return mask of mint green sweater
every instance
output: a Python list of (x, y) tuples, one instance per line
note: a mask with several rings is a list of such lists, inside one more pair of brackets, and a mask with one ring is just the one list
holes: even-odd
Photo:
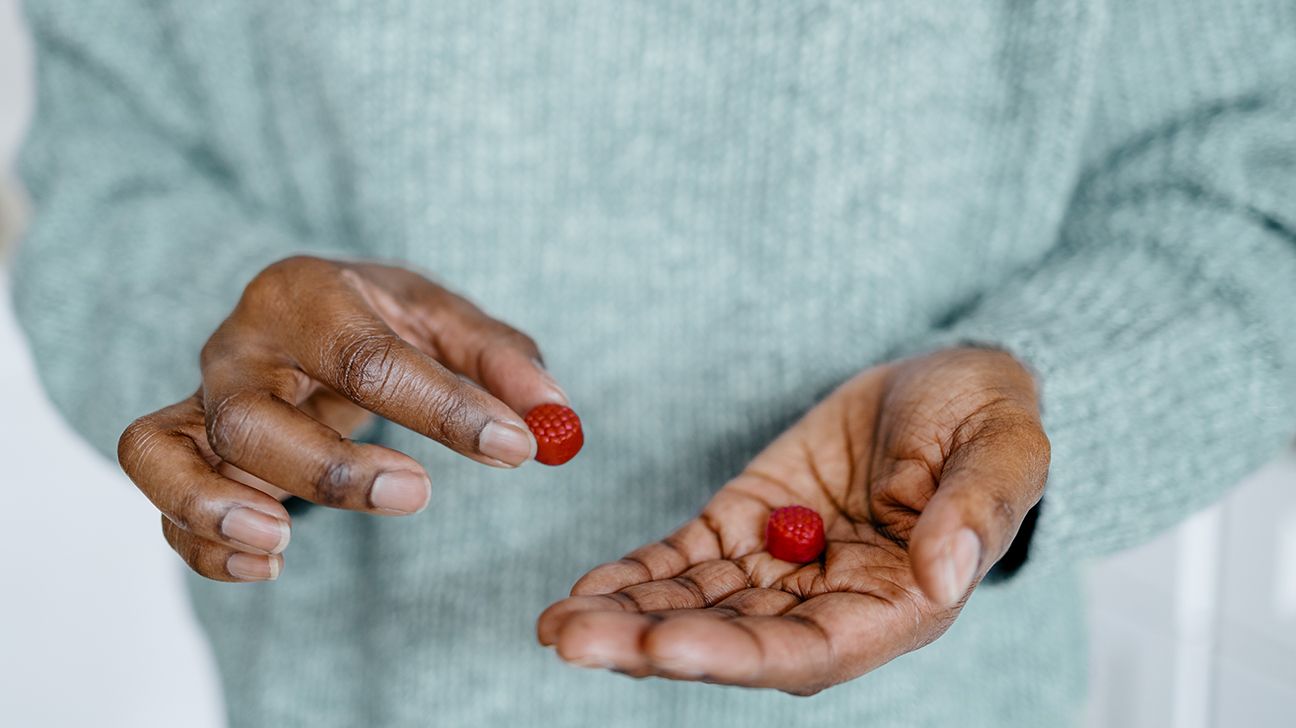
[[(106, 454), (128, 421), (194, 390), (199, 347), (258, 268), (296, 251), (393, 259), (423, 268), (537, 338), (586, 421), (587, 449), (566, 467), (490, 471), (390, 425), (374, 436), (425, 461), (437, 483), (431, 508), (415, 518), (386, 519), (316, 508), (297, 516), (285, 576), (267, 585), (192, 583), (193, 603), (216, 649), (232, 726), (1057, 726), (1074, 722), (1083, 704), (1085, 675), (1077, 564), (1154, 535), (1212, 499), (1290, 441), (1296, 426), (1296, 3), (1288, 0), (1061, 0), (1054, 2), (627, 2), (30, 0), (40, 73), (38, 110), (23, 161), (37, 216), (16, 264), (15, 298), (53, 402)], [(814, 698), (618, 676), (566, 667), (534, 642), (534, 617), (587, 569), (668, 532), (818, 396), (860, 369), (898, 354), (960, 341), (1004, 346), (1038, 370), (1055, 461), (1024, 567), (978, 590), (956, 625), (939, 642)]]

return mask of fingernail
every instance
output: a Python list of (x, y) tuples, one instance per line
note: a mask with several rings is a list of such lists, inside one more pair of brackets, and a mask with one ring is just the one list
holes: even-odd
[(394, 471), (380, 474), (374, 481), (370, 491), (370, 502), (374, 508), (398, 514), (413, 514), (422, 511), (430, 501), (430, 482), (423, 474), (407, 471)]
[(544, 401), (565, 405), (569, 405), (570, 401), (566, 393), (562, 388), (547, 370), (543, 362), (539, 359), (532, 359), (533, 362), (542, 375), (549, 390)]
[(947, 543), (942, 570), (943, 576), (940, 591), (941, 601), (947, 605), (956, 604), (969, 589), (979, 563), (981, 546), (978, 536), (970, 529), (964, 528), (954, 534)]
[(536, 450), (536, 444), (530, 432), (504, 421), (492, 421), (484, 427), (479, 437), (479, 450), (481, 454), (495, 459), (508, 466), (517, 466), (533, 457)]
[(280, 569), (278, 556), (264, 556), (242, 553), (234, 553), (227, 559), (227, 571), (233, 576), (240, 579), (251, 581), (272, 581), (278, 578)]
[(291, 530), (288, 524), (282, 520), (251, 508), (237, 507), (230, 511), (222, 520), (220, 528), (223, 535), (232, 540), (244, 545), (273, 554), (282, 552), (289, 542)]

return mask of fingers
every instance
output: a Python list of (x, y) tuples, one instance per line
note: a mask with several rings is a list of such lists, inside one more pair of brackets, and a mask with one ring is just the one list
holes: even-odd
[(162, 513), (163, 532), (169, 544), (198, 574), (221, 581), (256, 581), (277, 579), (283, 564), (280, 552), (286, 547), (290, 536), (289, 516), (279, 501), (261, 491), (220, 475), (193, 438), (202, 436), (202, 410), (197, 396), (139, 419), (126, 429), (119, 441), (118, 456), (125, 473)]
[(647, 614), (630, 611), (596, 610), (573, 613), (556, 629), (553, 642), (561, 659), (582, 666), (611, 669), (639, 676), (649, 675), (753, 687), (773, 688), (805, 695), (862, 674), (914, 646), (902, 626), (888, 623), (896, 615), (883, 611), (875, 599), (861, 594), (831, 593), (803, 602), (784, 591), (751, 589), (735, 593), (712, 609), (693, 609)]
[(190, 433), (201, 434), (201, 413), (195, 397), (136, 421), (123, 434), (119, 442), (119, 460), (127, 475), (172, 524), (199, 539), (223, 545), (226, 549), (265, 555), (278, 553), (286, 547), (290, 537), (289, 516), (279, 501), (260, 491), (220, 475), (204, 457)]
[(681, 623), (696, 622), (702, 631), (718, 628), (717, 621), (755, 615), (766, 616), (785, 611), (801, 601), (792, 595), (774, 590), (747, 589), (737, 592), (724, 601), (744, 608), (743, 613), (732, 606), (720, 606), (707, 610), (699, 599), (693, 606), (668, 607), (664, 610), (639, 610), (634, 602), (603, 597), (576, 597), (560, 602), (542, 616), (541, 643), (554, 646), (561, 658), (574, 664), (611, 669), (642, 675), (655, 674), (692, 678), (704, 674), (697, 667), (686, 667), (679, 653), (682, 648), (676, 641), (682, 638), (687, 639), (690, 629), (679, 630)]
[[(237, 308), (206, 345), (202, 358), (205, 387), (211, 389), (211, 376), (224, 377), (219, 388), (222, 398), (238, 392), (273, 392), (296, 406), (301, 399), (283, 395), (284, 373), (300, 371), (361, 407), (436, 440), (480, 462), (501, 466), (517, 466), (534, 455), (536, 443), (519, 415), (496, 397), (459, 377), (397, 332), (426, 341), (441, 323), (418, 317), (377, 286), (366, 284), (356, 268), (312, 258), (292, 258), (269, 267), (248, 286)], [(380, 313), (387, 310), (390, 323)]]
[(644, 638), (644, 650), (651, 665), (667, 674), (688, 676), (728, 684), (781, 689), (791, 692), (814, 692), (821, 679), (833, 669), (831, 650), (822, 628), (793, 609), (788, 615), (743, 617), (709, 622), (690, 615), (662, 621), (650, 628)]
[(964, 598), (974, 583), (1006, 552), (1027, 512), (1038, 502), (1048, 473), (1049, 443), (1035, 417), (1022, 415), (1002, 417), (982, 423), (954, 447), (941, 473), (937, 489), (919, 517), (911, 535), (909, 547), (915, 578), (925, 594), (939, 605), (954, 605)]
[(635, 584), (674, 577), (682, 573), (693, 564), (722, 557), (718, 536), (700, 519), (695, 519), (661, 541), (641, 547), (620, 560), (597, 567), (580, 579), (572, 588), (572, 595), (608, 594)]
[(740, 559), (763, 550), (763, 528), (775, 499), (787, 499), (788, 493), (776, 491), (760, 494), (760, 488), (770, 484), (747, 473), (737, 477), (717, 493), (705, 509), (702, 516), (691, 521), (663, 540), (641, 547), (620, 560), (597, 567), (580, 579), (572, 588), (572, 595), (607, 594), (635, 584), (677, 576), (691, 566), (705, 561), (723, 558)]
[(534, 456), (536, 443), (522, 420), (512, 409), (485, 391), (470, 385), (378, 322), (366, 322), (337, 331), (328, 323), (313, 337), (325, 346), (309, 346), (301, 354), (301, 364), (305, 372), (364, 408), (437, 441), (461, 453), (485, 463), (513, 467)]
[(783, 614), (802, 601), (796, 595), (777, 589), (729, 584), (716, 586), (709, 597), (701, 594), (695, 596), (679, 592), (676, 585), (668, 585), (655, 593), (619, 594), (570, 597), (552, 605), (542, 614), (537, 624), (537, 636), (543, 646), (552, 646), (557, 642), (559, 633), (569, 618), (579, 614), (598, 612), (606, 613), (651, 614), (660, 617), (668, 617), (686, 612), (701, 612), (713, 617), (754, 616), (767, 616)]
[(214, 580), (232, 582), (267, 581), (277, 579), (282, 570), (283, 558), (281, 554), (253, 554), (231, 548), (224, 544), (199, 537), (163, 517), (162, 524), (165, 538), (171, 546), (196, 573)]
[(697, 609), (714, 605), (733, 594), (750, 586), (747, 575), (735, 562), (724, 560), (712, 560), (697, 565), (674, 577), (634, 585), (613, 593), (580, 595), (572, 596), (549, 607), (541, 616), (537, 624), (538, 636), (542, 644), (553, 644), (557, 629), (575, 613), (596, 611), (615, 612), (629, 611), (643, 613), (666, 610)]
[(254, 389), (236, 389), (254, 375), (255, 365), (250, 363), (236, 374), (218, 366), (209, 367), (204, 393), (207, 437), (211, 448), (221, 459), (291, 494), (325, 506), (392, 515), (419, 513), (430, 501), (430, 481), (418, 462), (400, 452), (376, 445), (356, 443), (340, 436), (337, 432), (311, 418), (273, 392)]

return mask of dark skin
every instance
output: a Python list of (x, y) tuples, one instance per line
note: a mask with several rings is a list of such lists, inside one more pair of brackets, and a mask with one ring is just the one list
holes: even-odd
[(171, 546), (201, 575), (222, 581), (256, 581), (278, 577), (291, 518), (280, 502), (291, 495), (322, 505), (384, 515), (414, 514), (428, 503), (430, 480), (420, 463), (396, 450), (346, 439), (376, 413), (488, 466), (515, 467), (534, 455), (536, 445), (519, 414), (543, 402), (566, 403), (566, 396), (540, 364), (540, 352), (531, 339), (419, 275), (396, 267), (295, 257), (271, 265), (250, 283), (235, 309), (210, 338), (201, 354), (202, 386), (192, 397), (133, 422), (119, 441), (119, 461), (128, 475), (162, 513), (163, 532)]
[[(700, 515), (669, 536), (591, 571), (538, 619), (538, 638), (570, 663), (640, 675), (770, 688), (806, 695), (853, 678), (936, 639), (952, 624), (968, 594), (1009, 547), (1025, 515), (1042, 494), (1050, 456), (1031, 373), (1006, 352), (953, 348), (864, 370), (816, 406), (719, 490)], [(534, 443), (518, 415), (543, 402), (565, 403), (567, 397), (542, 367), (532, 340), (422, 277), (400, 268), (298, 257), (276, 263), (257, 277), (202, 351), (203, 385), (193, 397), (135, 421), (123, 435), (118, 450), (123, 469), (160, 510), (166, 539), (198, 574), (229, 582), (277, 578), (291, 520), (280, 502), (291, 494), (322, 505), (387, 515), (418, 512), (428, 502), (428, 475), (416, 461), (389, 448), (352, 442), (346, 438), (375, 413), (426, 435), (483, 464), (511, 468), (534, 456)], [(822, 560), (801, 566), (777, 560), (764, 551), (763, 528), (771, 509), (790, 504), (808, 505), (824, 517), (828, 544)]]
[[(719, 490), (698, 517), (665, 538), (588, 572), (572, 589), (572, 596), (549, 607), (538, 620), (538, 638), (570, 663), (631, 674), (776, 689), (804, 696), (859, 676), (936, 639), (953, 623), (970, 591), (1009, 547), (1024, 517), (1043, 492), (1050, 449), (1042, 429), (1032, 376), (1007, 353), (957, 348), (872, 368), (850, 379), (752, 460), (745, 470)], [(828, 543), (822, 560), (801, 566), (776, 559), (764, 551), (763, 528), (772, 509), (791, 504), (807, 505), (822, 514)]]

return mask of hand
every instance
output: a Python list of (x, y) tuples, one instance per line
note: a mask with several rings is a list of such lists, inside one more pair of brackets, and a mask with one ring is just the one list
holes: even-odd
[[(1040, 498), (1047, 474), (1050, 447), (1039, 420), (1035, 385), (1029, 372), (1007, 353), (959, 348), (871, 369), (848, 381), (758, 455), (743, 472), (724, 486), (696, 518), (663, 540), (640, 548), (621, 560), (596, 567), (574, 585), (571, 596), (549, 607), (538, 620), (538, 638), (570, 663), (648, 676), (778, 689), (807, 695), (860, 675), (935, 640), (952, 624), (969, 592), (1012, 541), (1025, 514)], [(764, 550), (763, 528), (772, 509), (793, 503), (812, 507), (824, 518), (828, 546), (821, 561), (800, 566), (775, 559)]]
[(280, 500), (292, 495), (323, 505), (378, 514), (397, 515), (419, 512), (430, 499), (430, 479), (418, 462), (398, 451), (345, 439), (374, 413), (436, 440), (479, 463), (512, 468), (535, 455), (536, 443), (518, 413), (545, 402), (566, 403), (566, 396), (540, 364), (538, 348), (529, 337), (488, 316), (467, 301), (409, 271), (386, 266), (295, 257), (270, 265), (249, 284), (235, 310), (210, 338), (201, 354), (202, 386), (192, 397), (131, 423), (119, 441), (119, 460), (124, 470), (161, 512), (164, 537), (196, 572), (216, 580), (251, 581), (277, 578), (291, 520)]

